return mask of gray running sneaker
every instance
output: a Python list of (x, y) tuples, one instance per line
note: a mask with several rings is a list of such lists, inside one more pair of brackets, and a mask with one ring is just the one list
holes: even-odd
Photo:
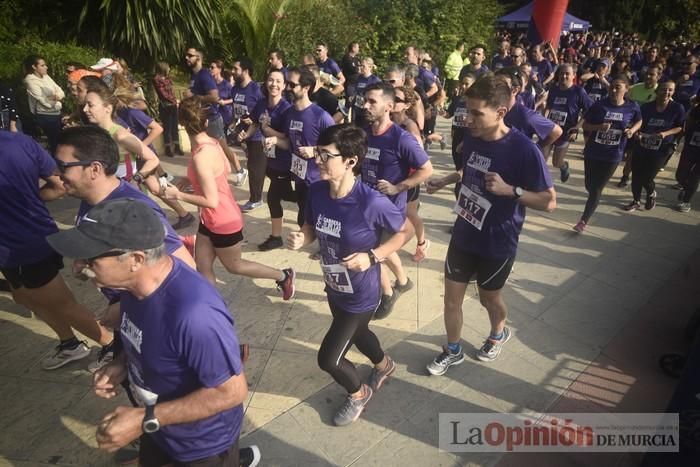
[(495, 341), (489, 338), (486, 339), (483, 345), (477, 352), (476, 356), (478, 360), (486, 362), (494, 361), (500, 354), (503, 346), (511, 337), (513, 335), (508, 327), (504, 327), (503, 332), (503, 336), (501, 340)]
[(380, 371), (375, 368), (373, 368), (366, 384), (375, 392), (381, 387), (386, 380), (396, 369), (396, 365), (394, 361), (387, 355), (387, 367), (383, 370)]
[(457, 353), (453, 353), (445, 346), (442, 353), (435, 358), (432, 362), (427, 365), (427, 369), (430, 374), (438, 376), (445, 374), (450, 366), (461, 364), (465, 358), (463, 351)]
[(364, 383), (363, 386), (366, 396), (359, 399), (355, 399), (348, 395), (344, 404), (336, 414), (334, 417), (333, 421), (336, 426), (345, 426), (350, 424), (358, 419), (367, 404), (373, 395), (373, 392), (371, 388)]
[(59, 368), (70, 362), (82, 359), (86, 357), (90, 354), (90, 350), (87, 346), (84, 341), (80, 341), (77, 345), (72, 348), (69, 348), (60, 344), (56, 346), (55, 351), (52, 355), (48, 356), (42, 360), (41, 365), (44, 370), (51, 370)]

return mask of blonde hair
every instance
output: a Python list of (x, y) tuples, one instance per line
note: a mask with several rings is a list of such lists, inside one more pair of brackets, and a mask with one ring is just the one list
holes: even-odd
[(205, 111), (202, 107), (202, 101), (200, 96), (193, 96), (183, 100), (180, 104), (178, 110), (178, 122), (185, 127), (188, 134), (198, 134), (207, 130), (207, 116)]

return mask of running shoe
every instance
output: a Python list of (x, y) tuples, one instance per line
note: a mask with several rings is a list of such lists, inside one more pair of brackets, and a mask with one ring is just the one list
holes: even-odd
[(364, 384), (362, 386), (365, 396), (355, 400), (351, 395), (348, 395), (346, 401), (334, 417), (333, 421), (336, 426), (345, 426), (350, 424), (357, 420), (373, 395), (373, 390), (368, 385)]
[(239, 462), (241, 467), (254, 467), (258, 465), (261, 459), (261, 453), (259, 447), (256, 445), (250, 445), (252, 446), (245, 447), (239, 450)]
[(423, 243), (422, 245), (418, 244), (417, 244), (415, 253), (414, 254), (412, 258), (414, 262), (419, 262), (423, 261), (426, 257), (426, 255), (427, 251), (430, 246), (430, 241), (426, 239)]
[(91, 373), (95, 373), (95, 372), (113, 361), (114, 357), (114, 341), (105, 346), (99, 351), (97, 360), (93, 362), (88, 365), (88, 371)]
[(274, 236), (270, 235), (265, 241), (258, 246), (258, 251), (267, 251), (283, 247), (284, 243), (280, 236)]
[(59, 368), (73, 361), (79, 360), (86, 357), (90, 354), (90, 350), (84, 341), (76, 341), (78, 340), (65, 343), (60, 343), (55, 348), (55, 352), (51, 355), (43, 359), (41, 365), (44, 370), (51, 370)]
[(647, 196), (645, 204), (645, 210), (652, 210), (656, 205), (656, 198), (657, 194), (655, 190), (651, 195)]
[(392, 295), (382, 295), (381, 299), (376, 311), (372, 318), (374, 320), (380, 320), (385, 318), (389, 316), (393, 310), (394, 305), (400, 293), (394, 289)]
[(641, 205), (639, 201), (633, 200), (633, 201), (623, 207), (624, 210), (630, 212), (641, 209)]
[(253, 201), (247, 201), (242, 207), (241, 205), (241, 210), (244, 212), (250, 212), (263, 206), (264, 205), (263, 201), (251, 202)]
[(685, 191), (682, 187), (678, 192), (677, 201), (682, 202), (685, 198)]
[(397, 282), (393, 287), (394, 291), (396, 291), (400, 293), (403, 293), (408, 291), (412, 289), (414, 285), (410, 278), (407, 278), (407, 282), (406, 283), (402, 285)]
[(576, 232), (581, 233), (584, 231), (587, 225), (587, 223), (581, 219), (573, 228)]
[(622, 188), (626, 187), (628, 185), (629, 177), (623, 175), (617, 185), (617, 187)]
[(240, 172), (234, 174), (234, 186), (240, 187), (244, 184), (246, 179), (248, 175), (248, 171), (246, 169), (242, 168)]
[(282, 270), (285, 274), (285, 279), (276, 282), (278, 290), (281, 290), (283, 294), (283, 300), (289, 300), (294, 297), (295, 293), (295, 278), (296, 274), (293, 268), (287, 268)]
[(188, 227), (195, 223), (196, 220), (194, 216), (190, 213), (187, 214), (187, 215), (183, 217), (179, 217), (177, 222), (171, 225), (174, 230), (180, 230)]
[(430, 374), (437, 376), (444, 375), (450, 366), (458, 365), (464, 362), (465, 356), (463, 351), (456, 353), (452, 353), (447, 346), (444, 346), (442, 353), (437, 356), (432, 362), (427, 365), (427, 369)]
[(383, 370), (378, 370), (373, 367), (372, 371), (368, 379), (367, 384), (375, 393), (380, 388), (386, 380), (396, 369), (396, 365), (394, 361), (387, 355), (387, 367)]
[(568, 162), (565, 162), (563, 166), (560, 169), (560, 179), (562, 183), (566, 183), (570, 177), (570, 171)]
[(676, 190), (681, 190), (683, 189), (683, 185), (679, 183), (676, 184), (671, 186), (670, 188)]
[(476, 358), (482, 361), (487, 362), (494, 361), (500, 354), (503, 346), (511, 337), (511, 332), (508, 327), (504, 327), (503, 331), (503, 335), (501, 339), (495, 340), (490, 337), (486, 339), (482, 347), (477, 351)]
[(691, 210), (691, 206), (689, 202), (680, 202), (676, 207), (677, 210), (681, 212), (688, 212)]

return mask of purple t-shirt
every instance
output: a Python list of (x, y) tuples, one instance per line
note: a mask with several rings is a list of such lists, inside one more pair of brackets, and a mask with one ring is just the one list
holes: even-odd
[(542, 83), (551, 76), (554, 71), (553, 67), (550, 61), (546, 59), (543, 59), (539, 62), (530, 61), (534, 75), (537, 76), (537, 80)]
[(584, 85), (584, 89), (588, 94), (593, 101), (596, 102), (601, 100), (607, 98), (608, 94), (608, 90), (602, 83), (600, 79), (596, 77), (593, 77), (586, 81)]
[(452, 241), (461, 250), (489, 259), (501, 259), (515, 256), (520, 232), (525, 218), (525, 208), (515, 197), (497, 196), (487, 191), (485, 187), (485, 173), (490, 172), (498, 173), (505, 182), (513, 186), (518, 186), (528, 191), (539, 192), (547, 190), (553, 186), (551, 177), (544, 158), (539, 148), (528, 138), (517, 130), (511, 129), (504, 137), (496, 141), (486, 141), (472, 137), (467, 131), (463, 143), (463, 172), (461, 189), (454, 210), (458, 215), (453, 232)]
[(365, 88), (373, 84), (380, 83), (381, 81), (377, 76), (373, 75), (366, 77), (360, 74), (357, 79), (355, 84), (354, 105), (356, 114), (359, 112), (361, 112), (364, 104), (365, 92)]
[(487, 65), (482, 63), (482, 64), (477, 70), (471, 64), (465, 65), (460, 71), (459, 78), (460, 82), (466, 75), (470, 73), (474, 75), (477, 79), (482, 76), (486, 74), (490, 71)]
[(639, 135), (638, 153), (649, 157), (667, 155), (659, 149), (673, 142), (677, 135), (668, 136), (662, 139), (658, 137), (658, 133), (677, 127), (683, 127), (685, 120), (685, 111), (683, 107), (680, 103), (674, 101), (670, 101), (665, 110), (660, 113), (656, 108), (656, 102), (652, 101), (641, 106), (642, 124)]
[(554, 122), (546, 118), (541, 114), (524, 106), (523, 104), (516, 101), (514, 105), (508, 112), (505, 117), (504, 121), (507, 126), (518, 130), (530, 139), (536, 134), (540, 140), (546, 139), (553, 130), (555, 126)]
[[(376, 190), (377, 182), (383, 179), (395, 185), (408, 178), (410, 170), (420, 168), (429, 161), (429, 157), (414, 136), (393, 122), (390, 127), (383, 133), (379, 135), (373, 135), (371, 128), (365, 128), (368, 138), (368, 149), (362, 164), (362, 181)], [(400, 210), (405, 211), (407, 199), (407, 191), (388, 197)]]
[(21, 133), (14, 133), (7, 131), (0, 131), (0, 187), (2, 187), (2, 201), (0, 207), (0, 267), (11, 268), (38, 262), (55, 253), (46, 240), (46, 236), (56, 233), (58, 229), (39, 194), (39, 180), (53, 175), (56, 169), (56, 164), (49, 154), (35, 141)]
[(330, 197), (329, 181), (320, 181), (311, 185), (307, 202), (305, 222), (314, 227), (320, 245), (321, 265), (326, 285), (325, 290), (329, 300), (347, 312), (358, 313), (375, 310), (380, 300), (380, 265), (376, 264), (362, 272), (349, 271), (343, 266), (339, 264), (343, 258), (353, 253), (366, 252), (379, 246), (382, 231), (394, 233), (400, 229), (405, 220), (405, 212), (392, 204), (386, 197), (357, 180), (349, 194), (341, 199), (334, 199)]
[[(219, 94), (219, 98), (222, 100), (227, 100), (232, 98), (232, 86), (230, 82), (224, 79), (216, 84)], [(219, 113), (221, 114), (225, 127), (228, 127), (233, 121), (233, 104), (227, 104), (225, 105), (219, 105)]]
[(687, 80), (682, 81), (678, 80), (676, 83), (676, 89), (673, 98), (676, 102), (682, 104), (685, 110), (689, 110), (691, 98), (697, 94), (700, 89), (700, 73), (696, 73)]
[[(286, 112), (293, 106), (283, 98), (273, 107), (269, 109), (267, 99), (261, 99), (251, 113), (251, 119), (258, 125), (260, 121), (260, 117), (267, 112), (270, 119), (270, 127), (275, 130), (280, 132), (284, 132), (284, 122)], [(291, 165), (291, 153), (287, 150), (274, 146), (270, 149), (265, 151), (267, 158), (267, 167), (279, 172), (289, 172)]]
[[(149, 132), (148, 126), (154, 121), (151, 117), (141, 110), (128, 107), (123, 107), (117, 110), (117, 116), (122, 120), (117, 122), (120, 126), (122, 123), (129, 129), (132, 134), (142, 141), (148, 136)], [(155, 149), (152, 143), (147, 146), (155, 153)]]
[[(218, 90), (215, 80), (208, 69), (202, 68), (199, 72), (191, 74), (190, 84), (189, 88), (192, 94), (199, 96), (208, 96), (211, 90)], [(207, 116), (211, 118), (218, 114), (218, 104), (214, 103), (210, 103), (208, 106)]]
[(419, 71), (415, 81), (418, 88), (421, 88), (426, 94), (436, 82), (436, 76), (430, 71), (426, 69), (419, 65)]
[(317, 61), (317, 64), (320, 70), (324, 72), (332, 75), (337, 77), (341, 70), (339, 66), (332, 58), (328, 57), (324, 62)]
[(516, 102), (520, 103), (527, 108), (534, 110), (536, 102), (535, 97), (533, 93), (529, 91), (524, 91), (519, 93), (516, 97)]
[[(259, 101), (264, 100), (264, 97), (257, 82), (253, 81), (250, 81), (247, 86), (243, 87), (238, 84), (232, 88), (231, 94), (233, 98), (233, 116), (235, 120), (237, 120), (246, 114), (250, 115)], [(259, 128), (247, 141), (260, 141), (264, 138)]]
[(558, 86), (553, 86), (549, 91), (547, 102), (547, 108), (549, 112), (548, 118), (552, 121), (560, 126), (565, 132), (577, 124), (582, 111), (585, 113), (593, 102), (586, 92), (580, 86), (573, 86), (567, 89), (563, 90)]
[(495, 71), (502, 68), (513, 66), (513, 62), (512, 57), (508, 55), (504, 56), (499, 55), (495, 55), (492, 60), (492, 66), (491, 68)]
[(298, 155), (298, 148), (306, 146), (316, 146), (319, 135), (326, 128), (336, 124), (328, 113), (317, 105), (313, 103), (301, 111), (292, 106), (285, 114), (284, 132), (290, 140), (291, 166), (290, 171), (296, 181), (303, 181), (308, 185), (319, 180), (319, 171), (314, 158), (304, 159)]
[(630, 100), (625, 100), (621, 106), (614, 106), (608, 97), (593, 104), (584, 117), (587, 123), (594, 124), (611, 123), (611, 127), (607, 132), (595, 131), (588, 137), (584, 150), (584, 158), (615, 162), (621, 161), (627, 141), (623, 132), (642, 118), (639, 105)]
[[(198, 273), (174, 257), (173, 269), (160, 286), (146, 298), (140, 300), (126, 291), (121, 294), (122, 317), (119, 332), (127, 358), (130, 385), (135, 398), (141, 406), (178, 399), (202, 388), (214, 388), (243, 372), (239, 349), (239, 343), (233, 321), (222, 298), (214, 287)], [(177, 461), (187, 462), (219, 454), (232, 445), (239, 435), (243, 419), (243, 407), (239, 405), (199, 421), (162, 427), (158, 432), (149, 435), (158, 446)]]

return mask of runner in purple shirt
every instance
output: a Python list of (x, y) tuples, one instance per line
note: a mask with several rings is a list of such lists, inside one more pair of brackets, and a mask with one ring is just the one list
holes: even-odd
[[(66, 193), (63, 184), (56, 173), (57, 167), (55, 160), (34, 140), (20, 133), (0, 131), (0, 185), (4, 191), (0, 211), (0, 271), (9, 285), (13, 300), (35, 313), (55, 332), (60, 341), (53, 352), (43, 358), (40, 364), (44, 370), (56, 369), (68, 363), (88, 356), (90, 351), (85, 342), (77, 339), (73, 329), (102, 345), (108, 345), (112, 340), (112, 333), (97, 322), (92, 312), (78, 302), (66, 285), (59, 271), (63, 268), (63, 258), (47, 242), (45, 237), (59, 230), (43, 202), (58, 199)], [(83, 170), (82, 166), (67, 170)], [(39, 188), (42, 179), (47, 183)]]
[(544, 55), (545, 47), (550, 48), (552, 47), (548, 43), (546, 46), (542, 45), (536, 45), (532, 47), (531, 54), (531, 58), (530, 62), (532, 66), (535, 77), (539, 83), (545, 86), (554, 78), (554, 68), (551, 63)]
[[(367, 138), (364, 132), (352, 125), (336, 125), (324, 130), (319, 137), (315, 157), (320, 170), (320, 180), (310, 186), (304, 224), (299, 231), (289, 233), (288, 246), (295, 251), (317, 239), (320, 245), (321, 267), (326, 285), (325, 289), (333, 319), (332, 323), (319, 349), (318, 362), (321, 369), (329, 373), (348, 393), (347, 400), (333, 418), (335, 426), (345, 426), (357, 420), (369, 400), (396, 368), (394, 361), (384, 353), (377, 337), (368, 327), (380, 300), (379, 263), (403, 246), (413, 234), (411, 223), (406, 221), (404, 213), (386, 198), (357, 179), (367, 146)], [(367, 381), (363, 383), (354, 365), (345, 356), (353, 344), (373, 363), (373, 369)]]
[(334, 95), (339, 96), (343, 91), (345, 89), (346, 79), (340, 67), (333, 59), (329, 57), (329, 52), (327, 44), (320, 42), (316, 45), (315, 53), (316, 63), (320, 70), (330, 75), (337, 80), (337, 84), (333, 83), (334, 85), (332, 91)]
[(97, 429), (96, 438), (99, 448), (110, 451), (118, 449), (140, 437), (139, 462), (143, 465), (153, 465), (225, 462), (229, 465), (239, 465), (238, 439), (243, 420), (242, 403), (247, 395), (247, 385), (240, 358), (238, 341), (233, 321), (221, 296), (205, 278), (165, 252), (162, 222), (150, 207), (136, 200), (120, 199), (98, 204), (88, 214), (90, 222), (83, 221), (77, 227), (47, 237), (52, 246), (65, 255), (78, 259), (79, 263), (93, 272), (97, 283), (121, 290), (122, 317), (119, 332), (124, 350), (110, 363), (96, 372), (94, 379), (95, 394), (104, 398), (115, 397), (119, 385), (128, 378), (131, 392), (139, 407), (118, 407), (103, 417)]
[(509, 274), (516, 254), (519, 234), (523, 224), (526, 207), (551, 212), (556, 206), (556, 196), (548, 169), (539, 148), (528, 138), (515, 129), (508, 128), (503, 120), (512, 99), (512, 91), (508, 82), (500, 77), (488, 75), (477, 80), (467, 92), (468, 122), (469, 133), (465, 137), (463, 147), (463, 170), (428, 182), (428, 192), (432, 193), (461, 180), (460, 194), (454, 209), (458, 216), (454, 228), (445, 263), (444, 315), (448, 342), (442, 353), (426, 366), (431, 375), (444, 375), (450, 366), (462, 363), (465, 357), (460, 344), (463, 320), (462, 305), (468, 283), (475, 275), (479, 291), (479, 298), (487, 310), (491, 326), (490, 334), (475, 356), (478, 360), (489, 362), (495, 360), (511, 336), (511, 330), (505, 325), (507, 311), (501, 292)]
[[(370, 126), (367, 130), (368, 138), (368, 149), (361, 168), (363, 182), (387, 196), (404, 213), (408, 202), (416, 202), (419, 194), (417, 187), (432, 174), (432, 165), (427, 155), (415, 137), (392, 122), (390, 116), (395, 104), (395, 90), (389, 83), (379, 83), (367, 87), (365, 94), (364, 115)], [(382, 302), (376, 314), (376, 319), (382, 319), (388, 316), (400, 294), (411, 289), (413, 284), (404, 271), (398, 254), (392, 254), (387, 257), (387, 265), (396, 278), (396, 284), (392, 288), (388, 272), (382, 268)], [(418, 238), (419, 246), (425, 246), (424, 228), (416, 209), (409, 218), (420, 234)], [(414, 189), (410, 199), (407, 195)]]
[(631, 164), (632, 174), (632, 190), (633, 198), (632, 202), (623, 208), (628, 211), (641, 210), (641, 193), (643, 187), (647, 195), (644, 207), (648, 211), (656, 206), (656, 195), (654, 179), (675, 149), (675, 136), (681, 133), (685, 119), (685, 110), (681, 104), (672, 100), (676, 86), (673, 81), (667, 81), (658, 85), (656, 92), (657, 97), (655, 101), (649, 102), (641, 106), (642, 126), (637, 135), (638, 141)]
[[(282, 200), (296, 202), (296, 194), (292, 186), (291, 165), (291, 153), (287, 150), (276, 146), (277, 138), (284, 138), (284, 124), (291, 105), (283, 96), (285, 88), (285, 79), (283, 73), (279, 70), (271, 70), (268, 75), (266, 81), (267, 98), (259, 101), (251, 115), (252, 123), (260, 128), (265, 136), (264, 145), (267, 162), (266, 174), (270, 181), (267, 196), (267, 202), (271, 218), (271, 234), (262, 244), (258, 245), (258, 250), (265, 251), (283, 247), (282, 235), (283, 215)], [(298, 219), (299, 226), (303, 223), (303, 219)]]
[[(569, 164), (565, 159), (568, 149), (569, 143), (575, 141), (577, 137), (583, 122), (580, 118), (581, 114), (586, 112), (593, 102), (588, 95), (581, 87), (574, 85), (575, 74), (572, 65), (564, 64), (558, 68), (559, 82), (549, 90), (545, 115), (563, 129), (563, 134), (553, 143), (553, 166), (560, 169), (560, 178), (563, 184), (570, 178)], [(545, 158), (549, 159), (549, 154), (545, 153)]]
[(231, 73), (224, 69), (224, 62), (220, 60), (215, 60), (210, 63), (209, 68), (210, 73), (214, 79), (218, 92), (219, 98), (218, 105), (219, 109), (218, 110), (223, 120), (224, 128), (228, 129), (230, 125), (234, 122), (233, 112), (232, 85), (230, 81)]
[(634, 102), (626, 99), (625, 96), (629, 88), (629, 82), (626, 76), (622, 75), (613, 79), (610, 86), (610, 93), (608, 97), (593, 104), (585, 114), (583, 127), (584, 131), (591, 132), (584, 148), (584, 162), (585, 182), (588, 198), (581, 218), (574, 228), (579, 234), (583, 232), (600, 201), (604, 187), (612, 176), (622, 158), (627, 141), (641, 128), (642, 118), (639, 106)]
[(278, 138), (276, 143), (278, 148), (291, 151), (291, 164), (290, 171), (295, 182), (295, 189), (299, 211), (297, 219), (304, 219), (304, 212), (306, 205), (308, 186), (319, 179), (318, 168), (315, 161), (313, 148), (317, 143), (318, 137), (323, 130), (335, 123), (330, 115), (318, 106), (312, 103), (309, 98), (309, 92), (314, 89), (316, 80), (312, 72), (305, 68), (291, 68), (286, 86), (294, 95), (293, 106), (286, 112), (284, 122), (284, 138)]
[(353, 122), (358, 126), (364, 126), (365, 123), (363, 115), (364, 100), (364, 96), (367, 86), (381, 82), (380, 78), (373, 74), (375, 67), (373, 59), (365, 56), (360, 63), (360, 73), (357, 78), (353, 90), (354, 94), (351, 98), (353, 105), (353, 115), (352, 113)]

